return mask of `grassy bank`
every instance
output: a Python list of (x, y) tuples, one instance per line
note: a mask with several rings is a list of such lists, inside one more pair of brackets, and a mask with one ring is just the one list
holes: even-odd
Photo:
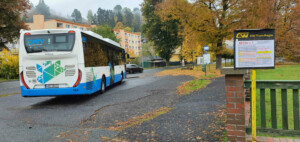
[(199, 80), (197, 79), (195, 80), (194, 80), (186, 82), (182, 85), (177, 87), (177, 90), (178, 94), (182, 95), (189, 94), (194, 91), (198, 90), (205, 87), (206, 86), (212, 81), (208, 80), (200, 79)]

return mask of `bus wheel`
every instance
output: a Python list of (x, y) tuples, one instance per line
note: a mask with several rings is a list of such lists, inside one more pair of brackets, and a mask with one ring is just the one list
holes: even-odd
[(106, 89), (106, 82), (104, 77), (102, 77), (101, 84), (101, 93), (104, 93)]

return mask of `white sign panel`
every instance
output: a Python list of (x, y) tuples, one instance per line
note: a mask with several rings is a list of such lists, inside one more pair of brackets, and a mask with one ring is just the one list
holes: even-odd
[(204, 62), (204, 64), (209, 64), (210, 62), (210, 54), (203, 54)]
[(275, 55), (275, 51), (274, 49), (275, 45), (274, 43), (275, 31), (273, 30), (236, 30), (234, 34), (235, 36), (235, 44), (234, 42), (235, 50), (235, 68), (238, 69), (244, 69), (265, 68), (274, 68), (275, 64), (275, 60), (274, 59)]
[(199, 65), (203, 64), (203, 57), (197, 57), (197, 65)]

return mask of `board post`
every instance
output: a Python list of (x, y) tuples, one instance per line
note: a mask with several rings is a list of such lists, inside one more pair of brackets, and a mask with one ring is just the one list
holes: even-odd
[(251, 97), (252, 113), (252, 120), (251, 118), (252, 122), (252, 142), (256, 142), (256, 71), (254, 68), (251, 73)]

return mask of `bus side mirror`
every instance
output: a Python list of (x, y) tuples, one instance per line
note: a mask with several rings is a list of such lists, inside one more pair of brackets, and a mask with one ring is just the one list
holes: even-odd
[(129, 54), (126, 54), (127, 58), (130, 58)]

